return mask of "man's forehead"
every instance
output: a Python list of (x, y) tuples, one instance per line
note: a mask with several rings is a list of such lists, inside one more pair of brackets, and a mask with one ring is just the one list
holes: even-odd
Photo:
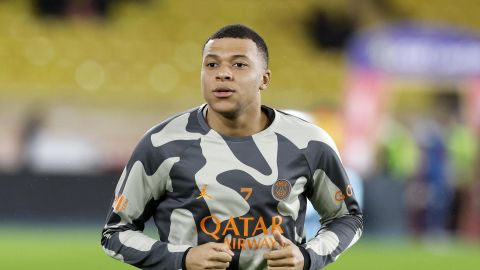
[(222, 38), (220, 39), (213, 39), (209, 40), (206, 44), (203, 52), (205, 56), (210, 55), (219, 55), (217, 56), (226, 55), (240, 55), (251, 56), (257, 54), (258, 50), (255, 43), (251, 39), (229, 38)]

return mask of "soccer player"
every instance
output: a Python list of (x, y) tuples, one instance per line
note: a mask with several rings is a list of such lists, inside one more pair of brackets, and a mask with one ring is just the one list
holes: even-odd
[[(332, 262), (344, 251), (358, 240), (362, 232), (362, 215), (333, 141), (324, 130), (306, 121), (261, 104), (261, 92), (267, 88), (272, 74), (268, 67), (268, 49), (263, 39), (254, 31), (244, 25), (228, 25), (213, 34), (204, 45), (201, 75), (201, 87), (206, 103), (162, 122), (147, 132), (136, 147), (116, 187), (114, 201), (102, 234), (102, 246), (107, 254), (126, 263), (145, 269), (319, 269)], [(321, 227), (315, 237), (307, 242), (304, 235), (305, 211), (308, 198), (321, 216)], [(142, 233), (146, 221), (152, 217), (158, 229), (159, 240), (153, 239)]]

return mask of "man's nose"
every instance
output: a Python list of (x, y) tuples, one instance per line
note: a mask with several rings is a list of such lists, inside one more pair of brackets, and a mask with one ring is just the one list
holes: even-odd
[(227, 67), (220, 67), (216, 75), (216, 79), (221, 81), (228, 80), (232, 80), (233, 78), (232, 74), (229, 68)]

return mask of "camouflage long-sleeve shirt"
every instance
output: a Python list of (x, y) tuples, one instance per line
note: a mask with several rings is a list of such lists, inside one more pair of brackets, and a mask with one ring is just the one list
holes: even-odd
[[(114, 201), (102, 234), (102, 245), (108, 255), (143, 269), (181, 269), (185, 251), (189, 248), (209, 242), (226, 242), (235, 253), (229, 269), (266, 269), (266, 262), (262, 255), (272, 249), (274, 241), (273, 233), (276, 229), (300, 247), (310, 269), (319, 269), (333, 261), (346, 249), (358, 240), (362, 232), (362, 216), (333, 141), (324, 130), (298, 118), (264, 106), (262, 110), (269, 116), (270, 124), (265, 130), (248, 137), (231, 137), (221, 135), (207, 125), (204, 113), (207, 105), (203, 105), (167, 120), (148, 131), (139, 143), (119, 180), (114, 197)], [(307, 242), (304, 235), (304, 223), (307, 198), (322, 217), (318, 234)], [(142, 233), (146, 221), (152, 217), (158, 229), (159, 241)]]

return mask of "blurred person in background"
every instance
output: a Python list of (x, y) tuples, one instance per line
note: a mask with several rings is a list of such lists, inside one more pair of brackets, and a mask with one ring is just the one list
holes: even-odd
[[(332, 262), (344, 251), (358, 240), (363, 230), (362, 214), (332, 139), (324, 130), (296, 117), (262, 105), (260, 93), (268, 87), (271, 73), (268, 67), (268, 49), (262, 38), (254, 31), (242, 25), (228, 25), (212, 35), (204, 45), (201, 78), (202, 93), (207, 103), (171, 118), (149, 130), (136, 147), (117, 185), (114, 201), (102, 234), (102, 245), (108, 255), (143, 269), (267, 269), (319, 269)], [(322, 217), (321, 226), (315, 237), (307, 242), (304, 235), (304, 223), (307, 197)], [(152, 216), (159, 231), (160, 241), (143, 234), (144, 225)]]
[(56, 113), (53, 108), (37, 103), (32, 103), (26, 111), (19, 141), (20, 161), (19, 172), (25, 174), (76, 175), (74, 174), (90, 175), (102, 172), (102, 157), (95, 144), (86, 138), (74, 132), (60, 132), (54, 129), (51, 120), (51, 115)]
[(420, 208), (416, 209), (414, 230), (418, 233), (422, 233), (439, 236), (445, 234), (448, 220), (449, 209), (452, 199), (452, 190), (450, 185), (448, 169), (448, 156), (444, 134), (439, 123), (431, 118), (426, 118), (416, 123), (416, 138), (420, 148), (420, 164), (417, 176), (415, 188), (417, 196), (412, 197), (411, 200), (419, 199), (425, 202)]
[(21, 131), (20, 140), (20, 149), (21, 157), (20, 168), (20, 172), (28, 174), (33, 172), (34, 169), (35, 159), (34, 153), (38, 143), (40, 135), (45, 124), (45, 112), (41, 105), (32, 105), (26, 112), (23, 121), (23, 126)]
[[(480, 145), (478, 142), (476, 145), (476, 154), (474, 158), (473, 172), (471, 176), (472, 180), (465, 190), (462, 196), (462, 203), (460, 209), (458, 224), (461, 235), (465, 237), (469, 240), (480, 240), (480, 196), (477, 194), (480, 194)], [(477, 133), (476, 137), (477, 141), (480, 137)]]
[[(413, 202), (417, 201), (418, 207), (413, 212), (413, 229), (416, 234), (421, 233), (430, 236), (447, 236), (453, 230), (456, 223), (457, 211), (456, 203), (459, 185), (465, 180), (462, 171), (465, 167), (456, 165), (455, 160), (464, 157), (462, 147), (456, 140), (467, 138), (460, 127), (457, 121), (459, 117), (459, 106), (456, 94), (441, 92), (435, 96), (434, 104), (426, 116), (416, 119), (414, 125), (414, 135), (420, 150), (420, 164), (416, 177), (409, 190), (410, 194), (409, 201)], [(424, 202), (420, 205), (418, 201)]]
[(419, 155), (419, 150), (412, 133), (408, 126), (408, 117), (405, 115), (399, 115), (386, 118), (382, 125), (381, 139), (379, 148), (382, 153), (380, 153), (383, 158), (379, 159), (381, 172), (385, 177), (395, 181), (404, 182), (411, 180), (413, 176), (418, 169)]
[(467, 126), (460, 116), (460, 112), (458, 110), (451, 113), (447, 137), (447, 146), (450, 159), (450, 168), (452, 176), (452, 183), (454, 190), (452, 204), (450, 210), (450, 220), (447, 228), (456, 234), (460, 228), (460, 225), (466, 217), (461, 214), (467, 206), (470, 194), (470, 190), (474, 189), (474, 174), (476, 153), (478, 153), (478, 140), (470, 127)]

